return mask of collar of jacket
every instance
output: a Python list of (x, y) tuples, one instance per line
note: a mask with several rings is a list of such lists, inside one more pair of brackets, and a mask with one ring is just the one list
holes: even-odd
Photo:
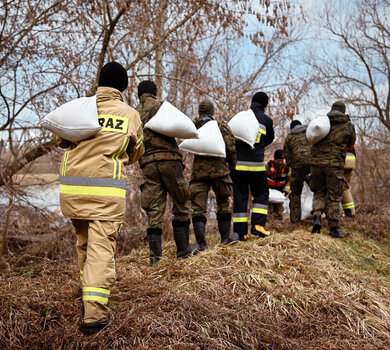
[(140, 98), (140, 102), (143, 103), (148, 99), (153, 98), (151, 99), (157, 100), (157, 96), (154, 95), (150, 93), (143, 93)]
[(328, 116), (331, 123), (338, 124), (345, 123), (349, 121), (349, 117), (345, 114), (339, 111), (335, 110), (331, 110), (327, 115)]
[(108, 87), (98, 87), (97, 93), (97, 97), (100, 101), (107, 100), (111, 100), (116, 99), (122, 101), (123, 101), (123, 97), (120, 91), (114, 88)]
[(297, 134), (295, 133), (301, 133), (306, 132), (307, 126), (308, 125), (296, 125), (296, 126), (292, 128), (291, 133)]
[(255, 112), (260, 111), (264, 113), (264, 108), (259, 102), (253, 101), (250, 106), (251, 109)]

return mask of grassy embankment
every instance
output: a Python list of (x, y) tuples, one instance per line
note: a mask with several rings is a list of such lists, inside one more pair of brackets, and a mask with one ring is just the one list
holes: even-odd
[[(382, 349), (390, 348), (390, 247), (388, 239), (371, 239), (356, 229), (354, 222), (348, 222), (350, 236), (344, 240), (335, 240), (324, 234), (311, 236), (305, 227), (293, 231), (291, 226), (279, 226), (273, 236), (267, 239), (252, 238), (247, 242), (226, 247), (219, 245), (217, 235), (209, 236), (210, 249), (185, 261), (174, 260), (174, 243), (164, 243), (164, 260), (156, 267), (147, 267), (148, 253), (146, 249), (139, 249), (117, 260), (117, 280), (111, 296), (112, 322), (110, 327), (96, 336), (84, 337), (78, 332), (77, 325), (80, 320), (80, 286), (77, 278), (78, 270), (73, 257), (56, 260), (43, 259), (21, 268), (4, 272), (0, 280), (1, 294), (0, 347), (6, 349), (156, 349), (164, 348), (185, 349)], [(72, 239), (68, 238), (63, 243), (69, 245)]]

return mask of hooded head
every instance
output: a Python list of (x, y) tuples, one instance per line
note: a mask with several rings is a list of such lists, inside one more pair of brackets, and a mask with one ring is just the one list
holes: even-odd
[(201, 117), (206, 116), (210, 116), (210, 117), (214, 115), (214, 107), (213, 103), (209, 100), (207, 99), (205, 99), (200, 102), (198, 110), (200, 118)]
[(339, 100), (335, 102), (334, 102), (331, 108), (332, 111), (337, 110), (335, 111), (339, 111), (345, 114), (346, 110), (346, 106), (344, 102), (340, 100)]
[(109, 62), (103, 66), (100, 72), (98, 86), (103, 88), (103, 86), (108, 87), (115, 88), (121, 92), (127, 89), (128, 83), (128, 78), (127, 73), (124, 67), (120, 64), (116, 62)]
[(145, 81), (140, 82), (138, 86), (138, 95), (139, 99), (144, 93), (149, 93), (155, 96), (157, 96), (157, 87), (154, 82), (149, 80), (145, 80)]
[(256, 102), (262, 105), (264, 109), (265, 108), (266, 108), (268, 104), (268, 98), (267, 94), (261, 91), (261, 92), (254, 93), (256, 94), (252, 97), (252, 103), (255, 102)]
[(298, 120), (293, 120), (290, 124), (290, 130), (292, 130), (295, 126), (300, 125), (302, 125), (300, 121)]

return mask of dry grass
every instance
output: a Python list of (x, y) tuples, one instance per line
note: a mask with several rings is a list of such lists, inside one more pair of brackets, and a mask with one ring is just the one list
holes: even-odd
[(24, 267), (3, 272), (0, 281), (0, 347), (6, 349), (279, 349), (384, 349), (390, 347), (390, 248), (355, 231), (346, 240), (334, 240), (325, 235), (311, 235), (304, 229), (293, 231), (291, 226), (285, 226), (268, 239), (253, 238), (249, 241), (226, 247), (217, 244), (217, 235), (209, 236), (210, 250), (184, 261), (174, 259), (174, 242), (164, 243), (164, 258), (157, 267), (147, 267), (148, 253), (146, 249), (133, 250), (130, 255), (117, 259), (118, 275), (111, 299), (112, 321), (110, 327), (99, 334), (88, 338), (78, 332), (77, 325), (80, 320), (80, 290), (77, 267), (73, 258), (49, 259), (44, 257)]

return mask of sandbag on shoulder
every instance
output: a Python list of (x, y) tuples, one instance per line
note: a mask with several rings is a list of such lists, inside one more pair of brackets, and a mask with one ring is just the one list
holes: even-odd
[(283, 194), (283, 193), (275, 189), (269, 189), (269, 202), (272, 203), (276, 203), (274, 204), (280, 203), (284, 203), (286, 199), (286, 198)]
[(96, 134), (101, 128), (98, 121), (98, 115), (96, 99), (96, 95), (91, 97), (83, 97), (67, 102), (45, 116), (39, 123), (40, 126), (52, 132), (66, 140), (73, 141), (80, 141), (88, 138)]
[(250, 109), (245, 111), (240, 112), (233, 117), (228, 123), (234, 137), (239, 140), (245, 142), (253, 148), (256, 141), (260, 125), (253, 111)]
[(306, 137), (308, 141), (311, 145), (318, 143), (320, 141), (328, 135), (330, 130), (330, 121), (328, 117), (326, 116), (322, 116), (316, 118), (311, 121), (310, 122), (307, 128), (306, 133)]
[(224, 140), (218, 125), (218, 122), (214, 120), (208, 122), (201, 127), (197, 130), (199, 139), (189, 139), (182, 142), (179, 146), (180, 149), (186, 151), (199, 155), (206, 156), (221, 157), (226, 158), (226, 148)]
[(184, 139), (198, 138), (197, 130), (192, 120), (179, 110), (167, 101), (164, 101), (156, 114), (145, 124), (144, 128), (148, 128), (154, 131), (166, 136), (179, 138)]

